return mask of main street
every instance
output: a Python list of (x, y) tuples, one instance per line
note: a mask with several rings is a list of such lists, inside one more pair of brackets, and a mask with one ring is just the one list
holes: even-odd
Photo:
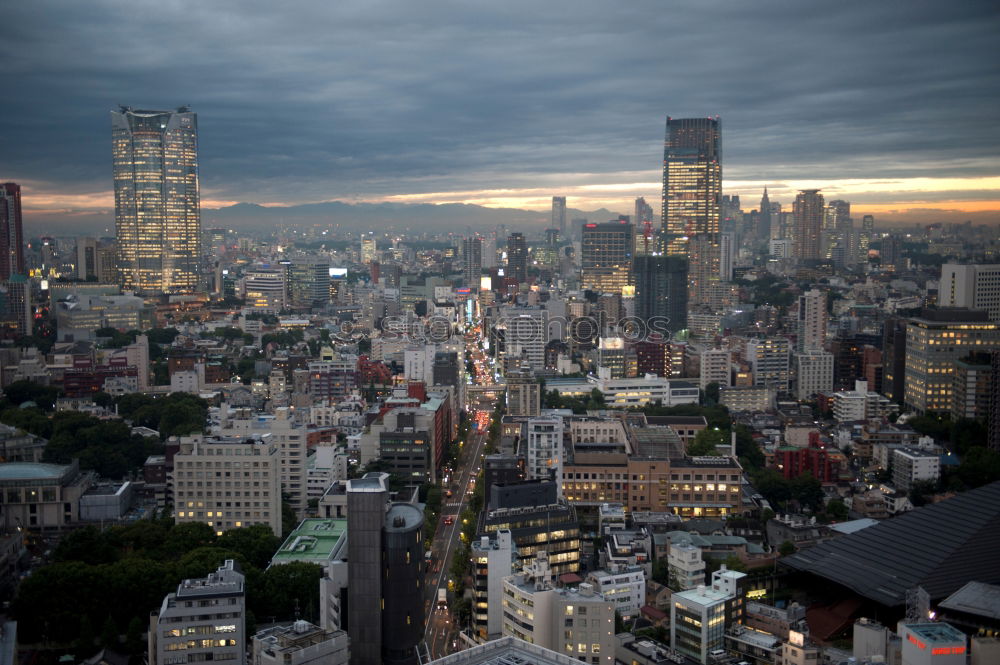
[[(425, 614), (426, 618), (425, 641), (431, 657), (437, 658), (456, 650), (460, 627), (456, 626), (449, 607), (438, 607), (439, 588), (447, 590), (453, 556), (460, 547), (462, 529), (461, 516), (474, 489), (474, 483), (482, 461), (493, 404), (487, 404), (471, 397), (466, 407), (470, 424), (469, 432), (462, 446), (448, 482), (442, 485), (443, 492), (441, 517), (431, 545), (431, 562), (425, 578)], [(478, 346), (478, 329), (467, 338), (467, 353), (473, 364), (473, 381), (478, 385), (492, 384), (492, 367)], [(452, 497), (446, 496), (450, 490)]]

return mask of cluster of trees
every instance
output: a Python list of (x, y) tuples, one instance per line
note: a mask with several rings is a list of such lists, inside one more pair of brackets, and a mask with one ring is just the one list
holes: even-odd
[(605, 398), (602, 392), (596, 388), (592, 389), (590, 395), (586, 398), (578, 398), (560, 395), (558, 391), (554, 390), (550, 391), (545, 391), (543, 381), (542, 386), (542, 396), (543, 408), (571, 409), (574, 414), (584, 414), (589, 410), (598, 410), (606, 408)]
[(968, 419), (951, 420), (949, 414), (937, 415), (923, 415), (909, 419), (907, 424), (920, 433), (946, 443), (953, 452), (959, 456), (961, 462), (955, 467), (943, 467), (939, 482), (934, 486), (919, 484), (911, 493), (910, 500), (917, 506), (925, 504), (928, 497), (938, 491), (962, 491), (976, 488), (1000, 479), (1000, 453), (984, 445), (988, 436), (988, 429), (984, 423)]
[[(50, 413), (54, 403), (53, 388), (18, 381), (7, 388), (7, 402), (0, 405), (0, 421), (48, 440), (42, 461), (64, 465), (78, 457), (82, 469), (95, 471), (105, 478), (121, 478), (140, 468), (148, 456), (163, 453), (163, 446), (159, 439), (132, 434), (130, 427), (122, 419), (104, 420), (76, 411)], [(164, 437), (204, 431), (208, 408), (206, 401), (194, 395), (178, 393), (156, 398), (139, 393), (124, 395), (116, 400), (100, 392), (94, 399), (103, 406), (117, 405), (120, 415), (134, 424), (156, 429)], [(25, 409), (12, 404), (36, 401), (39, 406)]]
[(783, 511), (796, 512), (806, 509), (814, 513), (822, 513), (824, 506), (824, 495), (820, 481), (808, 471), (791, 479), (785, 479), (779, 470), (771, 468), (760, 468), (750, 472), (754, 487), (774, 507)]
[(273, 343), (280, 347), (293, 347), (304, 340), (304, 332), (300, 329), (294, 329), (292, 330), (284, 330), (272, 332), (262, 335), (261, 342), (261, 347), (263, 348)]
[(163, 438), (175, 435), (184, 435), (204, 431), (208, 410), (208, 403), (203, 399), (190, 393), (174, 393), (161, 397), (153, 397), (139, 392), (120, 396), (115, 402), (120, 416), (138, 426), (148, 427), (157, 430)]
[(135, 644), (134, 636), (143, 634), (150, 612), (159, 608), (165, 595), (174, 591), (181, 580), (202, 577), (216, 570), (226, 559), (236, 560), (246, 578), (247, 632), (252, 635), (256, 621), (289, 620), (299, 616), (314, 622), (318, 621), (320, 565), (299, 562), (264, 569), (281, 542), (265, 524), (228, 531), (218, 537), (206, 523), (173, 524), (172, 519), (142, 520), (124, 527), (114, 527), (103, 532), (91, 526), (66, 535), (54, 552), (54, 563), (41, 568), (22, 582), (11, 608), (19, 624), (19, 637), (23, 643), (46, 642), (78, 647), (83, 658), (95, 647), (95, 627), (101, 627), (101, 645), (116, 646), (119, 634), (127, 634), (126, 646), (141, 652), (142, 643)]

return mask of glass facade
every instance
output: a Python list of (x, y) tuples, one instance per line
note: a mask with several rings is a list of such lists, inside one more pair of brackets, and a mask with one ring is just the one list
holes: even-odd
[(662, 218), (665, 251), (669, 255), (686, 255), (688, 238), (700, 234), (717, 234), (719, 230), (721, 191), (721, 124), (717, 118), (667, 119), (663, 169)]
[(118, 111), (112, 111), (112, 141), (119, 279), (123, 289), (146, 294), (192, 292), (198, 287), (200, 269), (201, 229), (197, 149), (197, 116), (185, 107), (172, 111), (144, 111), (123, 107)]

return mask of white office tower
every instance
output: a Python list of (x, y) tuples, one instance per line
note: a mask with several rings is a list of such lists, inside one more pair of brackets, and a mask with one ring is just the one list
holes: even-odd
[(806, 352), (795, 354), (797, 383), (796, 396), (798, 400), (806, 400), (818, 393), (831, 391), (833, 387), (833, 372), (834, 358), (832, 353), (820, 350)]
[(943, 307), (963, 307), (988, 312), (990, 321), (1000, 321), (1000, 264), (984, 265), (962, 265), (949, 263), (942, 265), (939, 287), (939, 304)]
[(218, 570), (204, 578), (183, 580), (175, 592), (166, 596), (158, 613), (151, 616), (148, 640), (150, 665), (176, 665), (207, 661), (230, 661), (236, 665), (246, 665), (245, 626), (245, 600), (244, 577), (233, 560), (227, 560)]
[(703, 391), (708, 384), (715, 383), (721, 388), (731, 386), (731, 351), (727, 349), (704, 349), (699, 356), (700, 364), (700, 375), (699, 386)]
[(557, 416), (551, 417), (544, 416), (529, 419), (527, 425), (527, 450), (526, 471), (528, 479), (553, 479), (556, 483), (560, 498), (562, 494), (563, 428), (562, 418)]
[(226, 530), (257, 524), (267, 524), (276, 535), (282, 533), (281, 514), (281, 452), (277, 442), (270, 440), (249, 440), (242, 437), (228, 437), (193, 435), (180, 438), (180, 449), (174, 458), (173, 476), (175, 519), (178, 524), (188, 522), (204, 522), (220, 535)]
[(790, 377), (790, 364), (789, 339), (782, 337), (770, 337), (749, 340), (746, 346), (746, 358), (751, 364), (755, 386), (763, 386), (775, 388), (780, 391), (787, 390)]
[(514, 574), (517, 557), (510, 530), (506, 529), (499, 529), (492, 540), (487, 535), (472, 543), (472, 558), (475, 565), (475, 594), (473, 612), (473, 622), (476, 633), (480, 640), (497, 639), (501, 634), (503, 601), (503, 580)]
[(797, 348), (800, 352), (804, 351), (823, 350), (826, 337), (827, 329), (826, 294), (818, 290), (813, 289), (798, 297), (798, 327)]

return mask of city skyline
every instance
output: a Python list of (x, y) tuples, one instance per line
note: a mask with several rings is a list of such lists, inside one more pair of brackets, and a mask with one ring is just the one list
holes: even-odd
[[(543, 219), (553, 196), (567, 196), (570, 209), (630, 211), (633, 198), (657, 199), (662, 118), (719, 115), (726, 120), (726, 193), (758, 198), (766, 184), (772, 199), (789, 205), (799, 189), (821, 189), (826, 197), (851, 200), (857, 214), (875, 214), (879, 220), (960, 221), (950, 210), (978, 221), (993, 221), (1000, 208), (999, 134), (989, 121), (999, 88), (990, 55), (998, 18), (987, 5), (913, 4), (903, 16), (890, 7), (848, 4), (827, 15), (773, 2), (720, 10), (720, 4), (678, 5), (665, 15), (657, 3), (638, 3), (611, 13), (596, 5), (546, 7), (378, 9), (316, 5), (274, 15), (262, 4), (232, 20), (232, 7), (172, 6), (153, 22), (126, 15), (109, 4), (49, 11), (44, 2), (12, 8), (9, 18), (21, 30), (0, 48), (10, 67), (10, 84), (24, 93), (7, 111), (9, 131), (1, 144), (0, 179), (21, 183), (28, 227), (106, 217), (114, 209), (101, 119), (120, 102), (167, 108), (190, 102), (201, 115), (203, 203), (208, 210), (241, 201), (282, 206), (321, 201), (461, 202), (534, 211)], [(240, 46), (264, 30), (277, 36), (266, 48)], [(295, 123), (273, 123), (284, 112), (294, 113)], [(183, 32), (186, 47), (177, 51), (175, 37)], [(39, 43), (59, 43), (61, 48), (40, 50)]]

